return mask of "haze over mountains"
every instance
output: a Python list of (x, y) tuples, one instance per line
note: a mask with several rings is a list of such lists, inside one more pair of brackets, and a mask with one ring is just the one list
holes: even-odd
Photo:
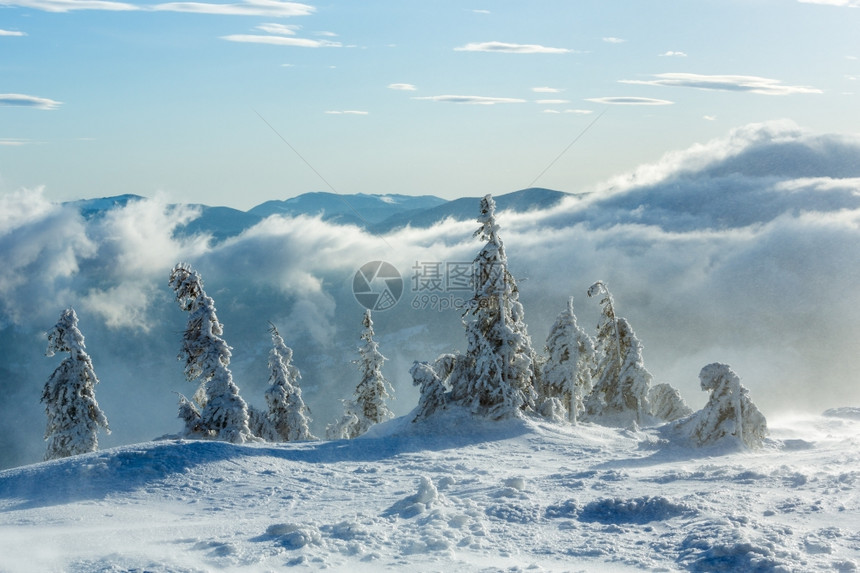
[[(429, 195), (417, 196), (394, 194), (359, 194), (345, 195), (319, 191), (306, 193), (284, 200), (270, 200), (245, 211), (221, 206), (193, 205), (200, 209), (200, 215), (179, 229), (181, 234), (209, 233), (216, 241), (235, 236), (270, 216), (275, 215), (291, 217), (302, 216), (318, 217), (323, 221), (341, 225), (352, 225), (376, 234), (389, 232), (406, 226), (426, 228), (447, 219), (462, 221), (474, 219), (480, 197), (467, 197), (451, 200)], [(523, 212), (551, 207), (573, 194), (541, 188), (529, 188), (494, 197), (499, 209)], [(145, 199), (135, 194), (69, 202), (86, 217), (98, 216), (108, 210), (125, 206), (130, 201)]]

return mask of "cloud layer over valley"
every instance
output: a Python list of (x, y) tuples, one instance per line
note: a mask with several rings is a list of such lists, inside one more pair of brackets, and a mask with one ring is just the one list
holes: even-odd
[[(780, 122), (742, 127), (717, 140), (675, 152), (548, 209), (520, 213), (502, 212), (498, 218), (513, 274), (517, 277), (534, 345), (541, 349), (551, 323), (572, 294), (581, 325), (591, 329), (597, 321), (597, 303), (584, 295), (591, 282), (604, 279), (614, 294), (619, 314), (628, 318), (644, 345), (645, 364), (658, 382), (672, 382), (695, 408), (705, 402), (696, 377), (702, 365), (716, 361), (730, 363), (766, 415), (789, 409), (816, 411), (860, 402), (854, 358), (860, 339), (860, 191), (860, 140), (844, 136), (811, 134), (790, 123)], [(0, 425), (0, 458), (5, 466), (31, 462), (41, 457), (44, 416), (38, 401), (42, 385), (59, 360), (44, 358), (44, 335), (67, 305), (74, 305), (101, 383), (95, 391), (114, 433), (101, 440), (106, 445), (144, 440), (179, 430), (174, 391), (194, 392), (175, 360), (186, 318), (167, 291), (167, 276), (174, 263), (185, 260), (201, 272), (233, 350), (233, 372), (247, 402), (263, 405), (269, 320), (278, 326), (304, 375), (302, 383), (318, 429), (331, 420), (357, 383), (353, 360), (363, 311), (351, 294), (353, 274), (365, 262), (385, 259), (397, 267), (405, 279), (404, 295), (397, 306), (374, 316), (381, 351), (389, 358), (385, 371), (398, 393), (392, 408), (401, 415), (415, 407), (416, 395), (407, 372), (413, 360), (431, 360), (440, 352), (464, 349), (459, 313), (424, 297), (411, 279), (416, 263), (470, 262), (479, 248), (471, 221), (448, 220), (429, 228), (404, 228), (379, 236), (351, 226), (339, 226), (311, 216), (272, 216), (237, 236), (220, 240), (180, 231), (200, 213), (199, 208), (171, 205), (161, 198), (137, 201), (85, 216), (74, 205), (50, 203), (37, 188), (0, 196), (0, 381), (6, 394)]]

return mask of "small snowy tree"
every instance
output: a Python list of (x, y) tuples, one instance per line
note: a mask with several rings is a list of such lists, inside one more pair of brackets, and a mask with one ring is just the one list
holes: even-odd
[(327, 427), (327, 438), (332, 439), (351, 439), (362, 435), (373, 425), (393, 418), (393, 414), (386, 404), (386, 399), (393, 397), (393, 389), (380, 370), (386, 358), (378, 351), (378, 344), (373, 339), (374, 331), (370, 309), (365, 312), (362, 323), (364, 328), (361, 337), (362, 343), (359, 348), (359, 358), (356, 362), (361, 374), (361, 379), (356, 388), (353, 401), (344, 401), (344, 415), (337, 421)]
[[(571, 296), (565, 309), (557, 318), (548, 335), (546, 346), (546, 359), (543, 365), (539, 395), (543, 401), (554, 398), (559, 399), (569, 421), (576, 424), (580, 412), (584, 411), (584, 400), (592, 391), (592, 371), (595, 366), (595, 351), (594, 342), (577, 323), (573, 307), (573, 300)], [(556, 406), (548, 407), (553, 412)]]
[(667, 421), (675, 421), (691, 414), (693, 411), (685, 402), (677, 389), (666, 383), (661, 383), (652, 387), (649, 393), (649, 400), (652, 415), (660, 419)]
[(536, 355), (532, 347), (525, 322), (523, 308), (518, 299), (518, 289), (514, 279), (508, 270), (506, 255), (495, 218), (495, 201), (488, 195), (481, 200), (481, 213), (477, 220), (481, 227), (473, 234), (486, 242), (474, 261), (474, 293), (469, 310), (464, 314), (467, 342), (467, 349), (463, 360), (457, 362), (455, 370), (451, 376), (451, 401), (470, 407), (473, 412), (495, 418), (500, 418), (517, 414), (521, 409), (534, 408), (535, 361)]
[(750, 448), (760, 447), (767, 434), (767, 426), (765, 418), (749, 398), (747, 389), (740, 384), (740, 379), (727, 364), (713, 363), (702, 368), (699, 376), (702, 390), (710, 392), (709, 400), (705, 407), (680, 423), (681, 427), (686, 427), (693, 442), (699, 445), (715, 444), (729, 437)]
[(280, 441), (296, 441), (316, 439), (309, 429), (310, 420), (299, 385), (300, 371), (292, 363), (293, 350), (287, 346), (276, 328), (273, 324), (271, 330), (273, 347), (270, 352), (268, 365), (270, 370), (269, 385), (265, 395), (268, 408), (267, 419)]
[(420, 397), (416, 415), (413, 421), (417, 421), (428, 417), (435, 412), (444, 408), (448, 403), (450, 387), (448, 380), (460, 356), (452, 354), (442, 354), (432, 365), (427, 362), (414, 362), (410, 370), (414, 385), (419, 387)]
[(181, 397), (180, 402), (180, 417), (186, 422), (186, 434), (238, 443), (242, 443), (254, 439), (249, 427), (248, 407), (239, 394), (239, 389), (233, 381), (229, 366), (231, 350), (222, 337), (224, 329), (218, 320), (213, 299), (205, 293), (200, 275), (185, 263), (180, 263), (171, 271), (169, 284), (176, 294), (176, 299), (181, 309), (190, 313), (179, 359), (185, 361), (185, 376), (190, 381), (201, 380), (193, 399), (196, 405)]
[(53, 356), (57, 352), (68, 352), (69, 356), (54, 370), (44, 387), (41, 400), (45, 405), (47, 418), (45, 437), (47, 441), (46, 460), (66, 457), (98, 450), (97, 432), (100, 427), (110, 434), (107, 419), (96, 401), (94, 387), (99, 381), (94, 371), (91, 359), (85, 350), (84, 337), (77, 327), (78, 318), (74, 310), (70, 308), (62, 313), (58, 322), (47, 334), (48, 339), (47, 356)]

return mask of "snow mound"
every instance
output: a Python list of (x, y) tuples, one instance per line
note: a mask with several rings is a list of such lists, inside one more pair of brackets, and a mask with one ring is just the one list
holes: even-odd
[(688, 516), (695, 513), (694, 509), (682, 503), (676, 503), (662, 496), (651, 497), (645, 496), (632, 499), (613, 498), (596, 500), (585, 505), (579, 513), (578, 518), (582, 521), (591, 521), (603, 523), (634, 523), (641, 524), (656, 521), (662, 521), (682, 516)]
[(598, 499), (581, 506), (572, 498), (562, 503), (549, 506), (545, 513), (548, 518), (574, 518), (584, 522), (596, 522), (606, 524), (644, 524), (657, 521), (665, 521), (679, 517), (693, 517), (697, 512), (694, 508), (682, 503), (676, 503), (665, 497), (659, 496), (645, 496), (631, 499), (613, 498)]
[(310, 544), (319, 544), (322, 540), (320, 532), (318, 528), (312, 525), (292, 524), (273, 524), (268, 527), (266, 531), (266, 536), (277, 539), (283, 546), (293, 549), (297, 549)]
[(428, 510), (430, 507), (438, 502), (440, 497), (437, 488), (428, 477), (422, 477), (417, 492), (397, 502), (382, 514), (388, 516), (397, 516), (407, 519), (414, 517)]

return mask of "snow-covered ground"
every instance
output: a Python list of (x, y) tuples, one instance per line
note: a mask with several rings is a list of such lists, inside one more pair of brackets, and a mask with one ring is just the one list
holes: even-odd
[(825, 416), (770, 420), (771, 435), (764, 448), (754, 451), (690, 449), (671, 439), (665, 429), (613, 429), (593, 425), (563, 426), (534, 419), (493, 422), (472, 419), (459, 412), (448, 412), (418, 426), (403, 417), (373, 428), (367, 436), (350, 441), (239, 445), (198, 441), (160, 441), (128, 446), (0, 472), (0, 571), (151, 572), (315, 570), (356, 571), (402, 570), (419, 571), (855, 571), (860, 563), (860, 409), (844, 408)]

